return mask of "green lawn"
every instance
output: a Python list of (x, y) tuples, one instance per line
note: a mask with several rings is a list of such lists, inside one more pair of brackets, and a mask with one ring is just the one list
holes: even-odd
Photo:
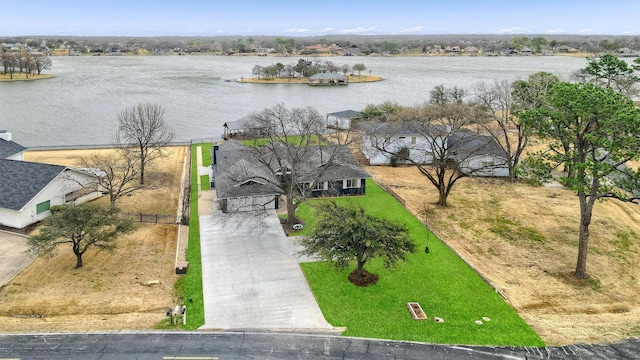
[[(194, 144), (192, 147), (192, 159), (190, 201), (189, 239), (188, 246), (187, 259), (189, 263), (189, 268), (184, 280), (184, 291), (185, 303), (187, 307), (187, 320), (186, 329), (196, 329), (204, 324), (204, 314), (201, 261), (199, 224), (198, 209), (198, 191), (197, 178), (198, 174), (197, 165), (195, 158), (196, 148), (198, 145), (202, 146), (203, 154), (203, 163), (207, 165), (211, 163), (209, 152), (212, 144)], [(206, 158), (209, 163), (204, 163)]]
[[(385, 217), (407, 224), (411, 237), (417, 245), (418, 251), (408, 257), (408, 261), (400, 264), (392, 271), (384, 269), (381, 261), (374, 260), (366, 264), (365, 269), (381, 276), (377, 285), (364, 288), (357, 287), (348, 281), (347, 276), (354, 267), (340, 272), (322, 262), (301, 264), (306, 276), (326, 319), (334, 326), (348, 328), (343, 335), (351, 336), (416, 341), (449, 344), (474, 344), (508, 346), (545, 346), (540, 338), (501, 297), (470, 268), (435, 236), (431, 235), (429, 239), (430, 254), (425, 254), (426, 228), (391, 196), (371, 181), (367, 179), (367, 196), (336, 198), (339, 203), (356, 202), (364, 206), (371, 215)], [(438, 323), (431, 320), (421, 321), (413, 320), (406, 307), (406, 302), (419, 302), (429, 318), (438, 317), (444, 319), (445, 323)], [(306, 221), (306, 229), (313, 226), (315, 219), (311, 205), (317, 200), (308, 200), (299, 209), (298, 216)], [(490, 318), (481, 325), (474, 323), (484, 317)]]
[[(255, 139), (241, 140), (240, 142), (247, 146), (261, 146), (269, 143), (273, 140), (269, 138), (263, 138), (261, 139)], [(293, 135), (287, 137), (288, 143), (299, 145), (304, 139), (301, 135)], [(317, 135), (311, 135), (310, 139), (310, 143), (317, 144), (319, 140)]]

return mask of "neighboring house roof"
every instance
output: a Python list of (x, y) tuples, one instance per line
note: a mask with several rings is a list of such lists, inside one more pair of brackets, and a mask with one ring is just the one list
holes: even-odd
[(462, 130), (452, 134), (448, 139), (447, 146), (451, 152), (457, 154), (460, 159), (464, 160), (472, 157), (486, 155), (507, 159), (507, 154), (499, 145), (492, 136), (485, 135), (481, 135), (469, 130)]
[(0, 159), (5, 159), (13, 155), (17, 154), (26, 150), (27, 148), (12, 141), (8, 141), (1, 138), (0, 139)]
[(252, 123), (252, 117), (250, 116), (246, 116), (242, 118), (235, 121), (226, 122), (223, 126), (229, 129), (230, 130), (244, 130), (249, 128)]
[(340, 118), (351, 119), (360, 116), (361, 114), (360, 112), (352, 110), (347, 110), (343, 111), (331, 113), (328, 113), (327, 116), (332, 116)]
[[(414, 122), (387, 122), (367, 121), (359, 122), (360, 129), (370, 135), (398, 136), (407, 135), (415, 135), (419, 136), (444, 134), (446, 127), (441, 125), (421, 124)], [(429, 128), (423, 129), (426, 125)]]
[(57, 176), (67, 169), (63, 166), (28, 162), (13, 160), (0, 159), (0, 193), (0, 208), (3, 208), (20, 211), (34, 197), (39, 193)]
[[(314, 180), (327, 181), (360, 178), (368, 178), (371, 176), (359, 166), (346, 146), (334, 145), (326, 145), (320, 150), (317, 148), (313, 148), (311, 153), (308, 158), (308, 162), (305, 167), (304, 172), (299, 180), (302, 182), (310, 182)], [(333, 153), (334, 156), (331, 167), (326, 170), (322, 168), (329, 160)], [(323, 176), (319, 176), (322, 171), (324, 171)]]

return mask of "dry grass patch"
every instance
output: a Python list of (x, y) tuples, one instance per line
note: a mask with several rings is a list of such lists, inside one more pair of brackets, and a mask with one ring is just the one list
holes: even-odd
[(548, 344), (566, 344), (580, 342), (609, 342), (640, 335), (639, 327), (640, 321), (640, 269), (637, 265), (640, 261), (640, 206), (611, 200), (597, 203), (594, 210), (588, 261), (589, 280), (578, 281), (571, 277), (577, 256), (579, 210), (577, 197), (569, 190), (530, 186), (522, 183), (511, 184), (502, 180), (465, 178), (456, 184), (449, 198), (449, 207), (443, 209), (434, 205), (437, 201), (437, 192), (414, 167), (367, 167), (375, 179), (389, 185), (405, 200), (410, 211), (418, 215), (425, 206), (429, 208), (428, 224), (451, 246), (483, 274), (498, 286), (521, 315)]
[[(177, 227), (172, 225), (138, 224), (135, 232), (117, 239), (117, 248), (111, 253), (92, 249), (83, 256), (83, 268), (75, 269), (75, 257), (69, 246), (60, 247), (55, 256), (50, 259), (39, 258), (11, 282), (0, 290), (0, 319), (2, 332), (102, 330), (151, 328), (165, 317), (165, 309), (176, 304), (172, 293), (173, 285), (177, 278), (174, 272), (175, 243)], [(157, 281), (157, 285), (148, 285)]]
[[(127, 212), (134, 212), (166, 214), (175, 215), (180, 194), (178, 190), (180, 183), (185, 156), (185, 152), (189, 148), (182, 146), (166, 147), (167, 156), (154, 161), (145, 173), (145, 188), (135, 192), (131, 195), (118, 200), (117, 207)], [(80, 166), (80, 157), (88, 156), (96, 152), (101, 153), (114, 151), (110, 149), (83, 149), (78, 150), (34, 151), (25, 152), (25, 160), (30, 161), (69, 166)], [(108, 204), (108, 197), (103, 197), (98, 203)]]
[[(172, 287), (178, 278), (174, 267), (177, 232), (177, 225), (136, 224), (136, 231), (118, 238), (116, 248), (112, 253), (91, 248), (83, 257), (84, 267), (75, 270), (75, 256), (69, 246), (61, 246), (51, 259), (39, 258), (0, 291), (0, 332), (71, 331), (119, 330), (130, 329), (150, 329), (165, 318), (165, 310), (178, 302)], [(161, 213), (176, 214), (180, 183), (186, 147), (170, 147), (169, 156), (157, 161), (148, 173), (149, 186), (118, 202), (118, 207), (127, 212)], [(77, 166), (79, 157), (97, 151), (111, 151), (111, 149), (91, 150), (30, 151), (25, 154), (25, 160), (72, 166)], [(104, 198), (97, 201), (107, 204), (109, 200)]]

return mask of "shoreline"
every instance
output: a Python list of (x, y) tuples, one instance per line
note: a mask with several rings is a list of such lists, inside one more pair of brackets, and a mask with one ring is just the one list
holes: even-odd
[[(227, 81), (234, 81), (240, 83), (270, 84), (309, 84), (308, 77), (292, 78), (286, 77), (276, 77), (272, 79), (243, 78), (234, 80), (224, 80)], [(363, 83), (383, 81), (384, 79), (383, 77), (371, 75), (357, 75), (353, 76), (347, 76), (348, 83)]]
[(5, 82), (26, 81), (33, 81), (38, 80), (55, 78), (56, 76), (52, 74), (47, 74), (31, 75), (27, 78), (24, 73), (15, 73), (17, 74), (13, 74), (13, 78), (10, 78), (10, 75), (6, 74), (0, 74), (0, 82)]

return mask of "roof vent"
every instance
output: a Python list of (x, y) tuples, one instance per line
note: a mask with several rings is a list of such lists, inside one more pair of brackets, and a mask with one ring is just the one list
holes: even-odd
[(7, 141), (12, 141), (12, 135), (11, 133), (6, 131), (7, 130), (0, 130), (0, 138)]

